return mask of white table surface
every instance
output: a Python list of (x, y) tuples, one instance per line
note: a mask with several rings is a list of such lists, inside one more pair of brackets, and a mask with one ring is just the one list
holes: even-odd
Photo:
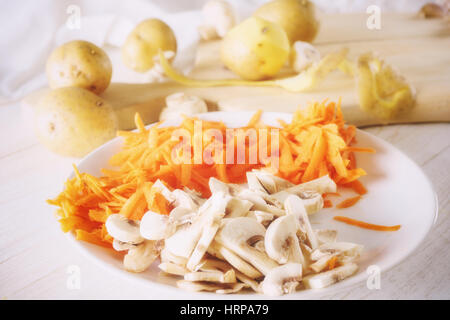
[[(0, 224), (0, 298), (7, 299), (170, 299), (170, 293), (152, 290), (145, 286), (129, 282), (95, 264), (76, 250), (66, 239), (53, 215), (54, 208), (46, 204), (44, 200), (58, 195), (75, 159), (62, 158), (49, 152), (37, 143), (22, 124), (19, 104), (2, 104), (0, 108), (0, 211), (2, 220)], [(407, 259), (399, 265), (381, 275), (381, 290), (369, 290), (364, 283), (334, 294), (322, 296), (327, 299), (450, 299), (450, 220), (449, 216), (450, 162), (450, 124), (446, 123), (399, 125), (373, 127), (365, 130), (388, 141), (404, 152), (421, 166), (432, 182), (439, 199), (439, 217), (435, 226), (420, 247)], [(80, 289), (68, 289), (69, 268), (74, 265), (80, 269)]]

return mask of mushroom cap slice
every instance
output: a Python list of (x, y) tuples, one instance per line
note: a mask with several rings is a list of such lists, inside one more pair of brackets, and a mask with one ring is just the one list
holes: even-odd
[(224, 294), (234, 293), (239, 291), (248, 286), (243, 283), (231, 283), (227, 284), (223, 283), (199, 282), (196, 282), (184, 280), (177, 281), (177, 286), (182, 289), (189, 291), (195, 292), (204, 291), (214, 292)]
[(255, 218), (258, 222), (265, 226), (267, 226), (274, 218), (274, 214), (271, 213), (258, 210), (253, 210), (255, 211), (250, 211), (247, 213), (247, 217)]
[(247, 200), (240, 199), (235, 197), (231, 198), (226, 208), (226, 216), (227, 218), (231, 218), (245, 216), (253, 206), (253, 203)]
[(268, 172), (261, 170), (254, 170), (247, 173), (247, 178), (250, 190), (253, 185), (257, 188), (254, 190), (260, 190), (265, 192), (269, 194), (273, 194), (287, 188), (295, 186), (290, 182), (282, 178), (276, 176)]
[(152, 211), (147, 211), (142, 218), (140, 224), (140, 233), (143, 238), (150, 240), (161, 240), (166, 238), (170, 233), (170, 227), (169, 218), (167, 215), (163, 215)]
[(235, 273), (233, 269), (229, 269), (228, 271), (224, 272), (217, 270), (202, 271), (192, 272), (186, 273), (183, 278), (188, 281), (204, 281), (208, 282), (227, 283), (236, 283), (236, 278)]
[(303, 283), (306, 288), (310, 288), (315, 289), (327, 287), (348, 277), (354, 274), (358, 269), (357, 264), (353, 263), (348, 263), (334, 269), (324, 272), (308, 276), (303, 279)]
[(289, 263), (284, 265), (276, 267), (269, 272), (266, 276), (263, 281), (260, 285), (260, 289), (264, 294), (272, 296), (279, 296), (288, 293), (292, 293), (295, 289), (302, 279), (302, 265), (297, 263)]
[(304, 260), (297, 236), (297, 231), (298, 227), (295, 215), (287, 215), (278, 218), (271, 223), (267, 229), (264, 240), (265, 249), (269, 257), (276, 261), (280, 264), (284, 264), (288, 262), (303, 263)]
[(266, 254), (251, 246), (249, 242), (256, 237), (264, 237), (266, 229), (253, 218), (245, 217), (240, 217), (238, 218), (229, 218), (216, 235), (216, 241), (220, 243), (254, 266), (257, 269), (264, 274), (266, 274), (272, 269), (277, 266), (277, 263), (269, 258)]
[(358, 258), (362, 251), (363, 246), (358, 244), (347, 242), (328, 242), (330, 243), (325, 243), (321, 245), (316, 249), (312, 251), (311, 256), (312, 260), (316, 261), (320, 259), (325, 256), (334, 255), (342, 255), (347, 257), (351, 257)]
[(119, 241), (133, 244), (137, 244), (143, 242), (144, 240), (140, 233), (139, 226), (139, 222), (132, 220), (130, 220), (123, 216), (119, 214), (112, 214), (106, 219), (105, 226), (109, 235), (110, 235), (115, 239), (119, 240)]
[(115, 239), (114, 238), (112, 245), (114, 250), (119, 251), (125, 251), (130, 249), (138, 245), (139, 244), (135, 244), (119, 241), (121, 240)]
[(259, 278), (263, 276), (260, 272), (251, 265), (242, 259), (232, 251), (215, 241), (214, 240), (212, 244), (209, 248), (207, 252), (218, 258), (226, 261), (236, 269), (251, 279), (255, 279)]
[(145, 241), (135, 247), (130, 249), (124, 257), (124, 266), (127, 271), (134, 272), (142, 272), (146, 270), (155, 260), (159, 256), (161, 248), (161, 243), (158, 241), (145, 240)]
[(291, 195), (286, 198), (284, 205), (289, 216), (290, 215), (294, 215), (297, 219), (298, 226), (301, 231), (305, 234), (310, 246), (313, 250), (319, 246), (317, 238), (315, 233), (311, 226), (308, 216), (304, 207), (303, 202), (301, 198), (295, 195)]
[(188, 273), (189, 273), (189, 270), (188, 270), (182, 266), (178, 265), (174, 263), (168, 262), (163, 262), (158, 265), (158, 266), (160, 269), (166, 273), (176, 275), (183, 276)]

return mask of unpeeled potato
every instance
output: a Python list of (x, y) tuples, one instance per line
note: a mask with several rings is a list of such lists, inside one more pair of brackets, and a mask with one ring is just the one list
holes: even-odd
[(222, 41), (221, 48), (221, 60), (228, 68), (243, 78), (249, 80), (259, 80), (269, 78), (277, 74), (288, 59), (290, 47), (288, 39), (286, 34), (280, 26), (276, 24), (258, 17), (250, 17), (229, 31)]
[(166, 51), (171, 51), (176, 55), (177, 47), (177, 42), (174, 34), (171, 28), (164, 22), (158, 19), (147, 19), (138, 24), (128, 36), (121, 49), (122, 53), (122, 59), (125, 65), (137, 72), (145, 72), (151, 69), (155, 63), (154, 58), (157, 54), (159, 50)]
[(47, 61), (46, 66), (46, 72), (50, 88), (54, 89), (56, 88), (74, 86), (86, 89), (98, 94), (102, 92), (109, 86), (112, 74), (112, 67), (110, 59), (102, 49), (87, 41), (75, 40), (77, 41), (71, 41), (60, 46), (53, 51)]
[(263, 5), (255, 11), (254, 15), (278, 24), (285, 30), (291, 44), (298, 41), (312, 42), (317, 34), (319, 26), (319, 23), (315, 16), (315, 7), (313, 3), (307, 0), (274, 0)]
[(118, 122), (112, 108), (106, 101), (89, 91), (78, 87), (65, 87), (50, 91), (40, 99), (34, 110), (34, 127), (38, 140), (52, 151), (64, 156), (79, 157), (83, 156), (104, 143), (114, 137), (118, 128)]

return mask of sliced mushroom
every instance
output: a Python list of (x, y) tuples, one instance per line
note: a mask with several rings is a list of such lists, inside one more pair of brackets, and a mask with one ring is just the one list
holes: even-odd
[(195, 202), (191, 195), (188, 193), (180, 189), (175, 189), (177, 190), (172, 191), (172, 198), (174, 199), (172, 203), (175, 207), (180, 207), (185, 208), (192, 211), (196, 211), (199, 207), (199, 204)]
[(256, 292), (260, 292), (260, 290), (259, 283), (255, 280), (242, 273), (238, 271), (235, 271), (236, 275), (236, 278), (240, 281), (244, 283), (254, 290)]
[(317, 194), (321, 195), (328, 192), (336, 192), (337, 187), (335, 182), (327, 175), (319, 178), (308, 182), (291, 187), (271, 195), (279, 201), (283, 203), (289, 195), (294, 194), (306, 199), (311, 198), (310, 194)]
[[(271, 174), (271, 173), (260, 170), (254, 170), (247, 173), (247, 178), (250, 190), (252, 188), (251, 184), (257, 188), (254, 190), (261, 190), (269, 194), (273, 194), (278, 192), (287, 188), (295, 186), (289, 181)], [(252, 183), (249, 183), (251, 179)]]
[(227, 283), (236, 283), (236, 278), (234, 270), (230, 269), (229, 271), (224, 272), (217, 270), (201, 271), (186, 273), (183, 278), (188, 281), (204, 281), (208, 282)]
[(226, 208), (226, 216), (227, 218), (231, 218), (245, 216), (253, 205), (253, 203), (247, 200), (243, 200), (235, 197), (233, 197), (229, 202)]
[(143, 242), (144, 240), (140, 233), (138, 221), (130, 220), (119, 214), (112, 214), (106, 219), (105, 226), (109, 235), (118, 240), (122, 242), (133, 244), (137, 244)]
[(359, 257), (360, 253), (362, 252), (363, 246), (354, 243), (346, 242), (333, 242), (327, 243), (321, 245), (316, 249), (311, 252), (311, 258), (314, 262), (318, 260), (325, 256), (334, 255), (342, 255), (348, 257), (355, 258)]
[[(253, 204), (252, 210), (256, 210), (269, 212), (277, 216), (282, 216), (286, 214), (283, 209), (277, 206), (278, 202), (276, 199), (274, 199), (268, 195), (264, 195), (263, 193), (246, 189), (242, 189), (236, 196), (240, 198), (252, 202)], [(272, 203), (268, 203), (268, 201)]]
[(160, 241), (145, 240), (145, 241), (138, 245), (133, 248), (129, 249), (127, 254), (124, 257), (124, 267), (127, 271), (134, 272), (142, 272), (146, 270), (155, 260), (159, 256), (162, 246)]
[(255, 279), (259, 278), (263, 276), (260, 272), (251, 265), (242, 259), (232, 251), (215, 241), (214, 241), (208, 249), (208, 253), (209, 253), (218, 258), (226, 261), (236, 269), (251, 279)]
[(354, 274), (358, 270), (358, 266), (354, 263), (349, 263), (328, 271), (313, 275), (308, 276), (303, 279), (303, 283), (306, 288), (310, 288), (315, 289), (327, 287), (348, 277)]
[(216, 235), (216, 241), (233, 251), (265, 275), (272, 269), (277, 266), (277, 263), (269, 258), (265, 253), (261, 252), (249, 244), (249, 241), (256, 236), (260, 236), (264, 237), (265, 233), (265, 228), (254, 219), (246, 217), (241, 217), (237, 218), (233, 218), (229, 219)]
[(310, 224), (308, 216), (304, 207), (302, 199), (295, 195), (290, 195), (285, 201), (284, 205), (288, 214), (294, 215), (297, 219), (299, 230), (305, 234), (307, 240), (309, 245), (313, 250), (317, 248), (319, 244), (315, 233)]
[(285, 264), (289, 262), (299, 263), (303, 264), (304, 260), (297, 236), (298, 225), (295, 215), (287, 215), (278, 218), (271, 223), (267, 229), (264, 242), (266, 251), (269, 257), (281, 264)]
[(271, 213), (258, 210), (253, 210), (255, 211), (250, 211), (247, 213), (247, 217), (255, 218), (257, 221), (266, 227), (267, 225), (271, 223), (274, 218), (274, 214)]
[(189, 270), (188, 270), (182, 266), (178, 265), (174, 263), (168, 262), (163, 262), (158, 265), (158, 266), (160, 269), (166, 273), (174, 275), (184, 276), (185, 274), (189, 273)]
[(142, 218), (140, 224), (140, 233), (143, 238), (150, 240), (161, 240), (166, 238), (172, 234), (175, 230), (175, 226), (169, 222), (169, 216), (160, 214), (152, 211), (147, 211)]
[(164, 262), (172, 263), (181, 266), (185, 267), (187, 263), (187, 259), (182, 257), (177, 256), (169, 252), (165, 246), (161, 251), (160, 256), (161, 261)]
[(123, 242), (117, 239), (114, 239), (113, 242), (113, 249), (115, 249), (117, 251), (125, 251), (130, 249), (138, 245), (139, 244), (133, 244), (125, 242)]
[(229, 188), (227, 184), (213, 177), (212, 176), (209, 180), (209, 187), (212, 194), (219, 192), (222, 192), (226, 194), (229, 194)]
[(302, 265), (297, 263), (289, 263), (284, 265), (276, 267), (269, 272), (264, 279), (260, 286), (262, 292), (267, 295), (274, 296), (279, 296), (285, 294), (294, 292), (296, 288), (299, 284), (302, 279)]

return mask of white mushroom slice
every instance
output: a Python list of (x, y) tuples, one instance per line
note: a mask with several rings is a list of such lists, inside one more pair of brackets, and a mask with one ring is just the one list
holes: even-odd
[(309, 245), (313, 250), (317, 248), (319, 244), (316, 235), (311, 226), (308, 216), (304, 207), (302, 199), (295, 195), (290, 195), (285, 201), (284, 205), (288, 214), (294, 215), (297, 219), (299, 230), (305, 234), (308, 241)]
[(291, 52), (290, 63), (293, 69), (298, 72), (301, 72), (305, 70), (314, 63), (320, 61), (321, 57), (320, 52), (313, 46), (309, 42), (297, 41), (292, 45)]
[(130, 220), (119, 214), (111, 214), (106, 220), (105, 224), (108, 234), (119, 241), (133, 244), (137, 244), (143, 242), (144, 238), (140, 234), (139, 225), (139, 221)]
[(242, 199), (249, 201), (253, 203), (252, 209), (255, 210), (264, 211), (269, 212), (277, 216), (281, 216), (285, 215), (285, 211), (273, 204), (268, 204), (267, 201), (273, 201), (273, 203), (278, 202), (276, 199), (272, 199), (270, 196), (262, 194), (262, 193), (254, 191), (247, 189), (241, 189), (237, 196)]
[(300, 196), (302, 199), (302, 195), (307, 198), (306, 194), (316, 193), (320, 194), (331, 192), (336, 192), (337, 187), (335, 182), (327, 175), (319, 178), (308, 182), (291, 187), (271, 195), (279, 201), (283, 203), (290, 194), (294, 194)]
[(150, 240), (161, 240), (166, 238), (172, 234), (175, 231), (172, 224), (169, 221), (169, 216), (160, 214), (152, 211), (147, 211), (142, 218), (140, 224), (140, 233), (143, 238)]
[(247, 217), (255, 218), (258, 222), (265, 226), (267, 226), (274, 218), (274, 214), (271, 213), (258, 210), (253, 210), (255, 211), (249, 211), (247, 215)]
[(115, 249), (117, 251), (125, 251), (130, 249), (138, 245), (139, 244), (133, 244), (125, 242), (123, 242), (117, 239), (114, 239), (113, 242), (113, 249)]
[(140, 244), (133, 248), (129, 249), (128, 253), (124, 257), (124, 267), (127, 271), (134, 272), (142, 272), (146, 270), (155, 260), (159, 256), (161, 249), (161, 245), (160, 241), (145, 240), (144, 242)]
[(253, 279), (238, 271), (235, 271), (236, 277), (238, 280), (244, 283), (254, 290), (256, 292), (260, 292), (260, 290), (259, 283)]
[(287, 215), (278, 218), (271, 223), (267, 229), (264, 242), (266, 251), (269, 257), (281, 264), (285, 264), (289, 262), (299, 263), (303, 264), (304, 260), (303, 257), (297, 236), (297, 231), (298, 227), (295, 215)]
[[(259, 180), (255, 172), (247, 172), (246, 175), (248, 186), (248, 187), (250, 190), (264, 193), (269, 194), (269, 192), (265, 187)], [(275, 188), (274, 184), (273, 187), (274, 188)]]
[(194, 270), (200, 262), (214, 238), (220, 226), (220, 218), (222, 218), (225, 213), (220, 213), (210, 219), (212, 219), (212, 221), (206, 225), (205, 225), (200, 238), (191, 256), (188, 261), (187, 266), (188, 270)]
[(165, 247), (172, 255), (180, 257), (188, 260), (197, 243), (201, 236), (203, 227), (200, 223), (193, 223), (190, 225), (184, 225), (179, 228), (174, 234), (165, 240)]
[(314, 262), (318, 260), (325, 256), (334, 255), (343, 255), (349, 257), (359, 257), (362, 251), (363, 246), (354, 243), (346, 242), (336, 242), (332, 243), (326, 243), (321, 245), (316, 249), (311, 252), (311, 258)]
[(160, 269), (166, 273), (176, 275), (183, 276), (188, 273), (189, 273), (189, 270), (188, 270), (182, 266), (169, 262), (163, 262), (158, 265), (158, 266)]
[(243, 200), (238, 198), (232, 197), (234, 198), (231, 198), (226, 208), (226, 216), (227, 218), (231, 218), (245, 216), (253, 205), (253, 203), (247, 200)]
[[(253, 170), (250, 174), (255, 176), (260, 184), (263, 188), (268, 194), (273, 194), (280, 191), (295, 185), (290, 182), (282, 178), (276, 176), (268, 172), (261, 170)], [(249, 173), (247, 173), (247, 180), (249, 176)]]
[(358, 269), (357, 264), (353, 263), (349, 263), (328, 271), (313, 275), (308, 276), (303, 279), (303, 283), (306, 288), (310, 288), (314, 289), (323, 288), (327, 287), (348, 277), (354, 274)]
[(215, 241), (210, 246), (207, 252), (218, 258), (226, 261), (236, 269), (251, 279), (255, 279), (259, 278), (263, 276), (260, 272), (233, 252), (222, 245)]
[(169, 217), (170, 222), (174, 224), (176, 226), (192, 222), (192, 220), (196, 215), (195, 213), (188, 209), (183, 207), (176, 207), (170, 212)]
[(319, 259), (313, 263), (309, 265), (309, 268), (315, 272), (317, 273), (322, 271), (323, 270), (328, 266), (330, 259), (334, 257), (336, 255), (334, 254), (328, 254), (330, 255), (323, 256)]
[(181, 266), (186, 266), (187, 262), (187, 259), (185, 258), (174, 255), (168, 251), (166, 247), (165, 247), (161, 250), (160, 257), (161, 261), (164, 262), (172, 263)]
[(212, 194), (219, 192), (223, 192), (225, 194), (229, 194), (229, 188), (227, 184), (213, 177), (212, 176), (209, 180), (209, 187)]
[(236, 279), (234, 269), (227, 270), (229, 271), (223, 272), (218, 270), (206, 271), (200, 271), (187, 273), (184, 275), (184, 279), (188, 281), (204, 281), (208, 282), (227, 283), (236, 283)]
[(180, 189), (175, 189), (177, 190), (172, 191), (173, 202), (171, 203), (176, 207), (182, 207), (188, 209), (192, 211), (196, 211), (198, 209), (199, 205), (193, 199), (190, 194)]
[(319, 244), (323, 244), (327, 243), (336, 242), (337, 236), (337, 232), (336, 230), (324, 229), (317, 229), (313, 231), (315, 231)]
[(264, 274), (266, 274), (272, 269), (277, 266), (276, 262), (272, 260), (264, 253), (251, 246), (248, 242), (257, 237), (264, 237), (265, 233), (265, 228), (254, 219), (246, 217), (241, 217), (237, 218), (233, 218), (229, 219), (216, 235), (216, 241), (233, 251), (239, 256), (251, 264), (257, 269)]
[(204, 271), (220, 270), (221, 271), (226, 272), (232, 269), (232, 266), (228, 263), (224, 261), (212, 258), (207, 258), (203, 260), (202, 261), (200, 265), (199, 263), (199, 270)]
[(321, 194), (317, 193), (305, 193), (307, 192), (303, 193), (301, 197), (303, 201), (304, 206), (308, 215), (311, 215), (318, 212), (323, 208), (324, 204), (324, 202)]
[(289, 263), (284, 265), (277, 267), (271, 270), (266, 276), (260, 286), (262, 292), (267, 295), (274, 296), (279, 296), (285, 294), (294, 292), (296, 288), (302, 279), (302, 265), (297, 263)]

